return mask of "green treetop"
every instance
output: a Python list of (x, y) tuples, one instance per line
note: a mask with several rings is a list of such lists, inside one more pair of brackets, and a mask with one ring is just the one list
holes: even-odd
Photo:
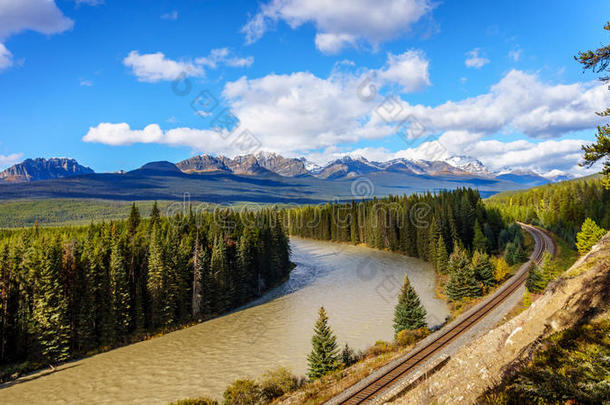
[(319, 311), (319, 316), (314, 328), (314, 334), (312, 338), (312, 351), (308, 357), (308, 370), (307, 374), (310, 380), (315, 380), (337, 369), (339, 364), (338, 353), (339, 352), (337, 342), (332, 330), (328, 324), (328, 317), (324, 308), (322, 306)]
[(580, 254), (584, 254), (588, 252), (605, 234), (607, 230), (600, 228), (591, 218), (587, 218), (582, 225), (581, 230), (577, 235), (577, 239), (576, 246)]
[(405, 276), (404, 283), (398, 298), (398, 302), (395, 308), (394, 317), (394, 325), (395, 337), (401, 330), (412, 330), (421, 328), (426, 326), (426, 319), (425, 321), (426, 312), (422, 305), (418, 296), (410, 284), (407, 276)]

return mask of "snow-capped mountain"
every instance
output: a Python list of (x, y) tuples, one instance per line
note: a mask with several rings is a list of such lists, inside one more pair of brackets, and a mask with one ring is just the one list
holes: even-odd
[(483, 176), (488, 176), (492, 174), (487, 167), (481, 162), (477, 159), (469, 156), (459, 155), (461, 156), (453, 156), (445, 160), (445, 161), (453, 166), (461, 169), (469, 173), (475, 174)]

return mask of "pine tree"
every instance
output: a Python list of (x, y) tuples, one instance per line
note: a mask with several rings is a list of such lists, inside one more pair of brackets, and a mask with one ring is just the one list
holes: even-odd
[(165, 299), (165, 283), (164, 281), (166, 272), (162, 245), (158, 227), (155, 226), (152, 232), (149, 250), (147, 287), (151, 302), (151, 311), (150, 318), (153, 327), (165, 326), (168, 320), (168, 316)]
[(36, 338), (41, 349), (41, 355), (51, 365), (65, 360), (69, 357), (70, 341), (70, 329), (67, 314), (67, 305), (60, 282), (59, 274), (61, 255), (58, 241), (53, 241), (45, 249), (41, 265), (38, 292), (35, 299), (33, 317)]
[(153, 227), (158, 224), (160, 220), (160, 212), (157, 203), (157, 201), (155, 201), (151, 210), (151, 214), (150, 223), (151, 228), (155, 228)]
[(127, 221), (127, 227), (128, 231), (131, 235), (135, 234), (139, 225), (140, 221), (140, 214), (135, 202), (132, 205), (129, 217)]
[(449, 265), (450, 279), (445, 288), (446, 293), (452, 301), (458, 301), (467, 297), (476, 297), (481, 295), (481, 290), (480, 285), (475, 276), (474, 270), (468, 257), (468, 253), (463, 249), (458, 247), (454, 250), (449, 259)]
[(409, 330), (418, 329), (426, 326), (426, 319), (425, 321), (426, 312), (421, 303), (416, 293), (410, 284), (407, 276), (405, 276), (403, 284), (394, 313), (394, 325), (395, 337), (401, 330)]
[(538, 293), (542, 292), (545, 288), (542, 275), (542, 270), (539, 266), (535, 266), (530, 269), (526, 282), (526, 286), (527, 290), (534, 293)]
[(473, 254), (472, 261), (472, 266), (474, 270), (476, 278), (480, 282), (487, 287), (491, 286), (495, 284), (495, 270), (487, 254), (477, 251)]
[(588, 253), (595, 244), (605, 235), (606, 231), (598, 226), (592, 219), (586, 218), (581, 227), (581, 231), (577, 235), (577, 239), (576, 246), (580, 254), (584, 254)]
[(448, 270), (448, 255), (445, 243), (442, 235), (440, 235), (438, 240), (437, 247), (437, 256), (436, 269), (442, 274), (446, 274)]
[(506, 262), (510, 267), (518, 262), (516, 256), (515, 256), (517, 248), (515, 244), (512, 242), (508, 242), (510, 243), (507, 243), (504, 255), (504, 258)]
[(193, 255), (193, 269), (192, 292), (192, 317), (195, 319), (201, 315), (202, 305), (202, 283), (204, 272), (204, 262), (202, 249), (199, 242), (199, 235), (197, 235)]
[(487, 252), (488, 246), (488, 241), (483, 233), (480, 225), (478, 220), (475, 220), (474, 229), (473, 247), (473, 251)]
[(326, 375), (339, 367), (338, 346), (334, 335), (328, 323), (328, 318), (324, 306), (319, 309), (319, 317), (314, 328), (314, 335), (312, 338), (312, 351), (308, 357), (308, 370), (307, 374), (310, 380), (314, 380)]
[(114, 315), (114, 321), (116, 325), (116, 336), (119, 338), (126, 336), (131, 324), (130, 300), (129, 291), (129, 283), (127, 271), (119, 238), (115, 228), (113, 234), (113, 238), (111, 246), (110, 267), (110, 288), (112, 307)]

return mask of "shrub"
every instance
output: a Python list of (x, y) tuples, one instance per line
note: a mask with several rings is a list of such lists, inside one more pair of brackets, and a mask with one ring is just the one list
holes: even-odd
[(261, 394), (264, 399), (271, 401), (297, 389), (299, 385), (298, 379), (287, 369), (283, 367), (279, 367), (275, 369), (266, 371), (261, 377), (259, 385)]
[(396, 339), (396, 343), (402, 346), (407, 346), (412, 345), (429, 335), (430, 332), (428, 328), (420, 328), (413, 330), (403, 330), (397, 334)]
[(367, 354), (370, 355), (375, 356), (389, 352), (393, 350), (393, 348), (391, 344), (387, 342), (383, 341), (377, 341), (374, 346), (370, 347), (367, 351)]
[(225, 405), (255, 405), (261, 400), (261, 393), (260, 388), (252, 379), (238, 379), (228, 386), (223, 395)]

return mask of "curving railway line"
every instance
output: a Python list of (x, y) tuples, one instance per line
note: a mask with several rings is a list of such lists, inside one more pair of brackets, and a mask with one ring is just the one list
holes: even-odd
[(551, 254), (555, 254), (555, 247), (552, 238), (542, 230), (530, 225), (519, 223), (522, 228), (531, 234), (535, 242), (535, 247), (530, 257), (530, 261), (522, 266), (516, 274), (497, 291), (467, 316), (455, 321), (437, 333), (436, 337), (421, 347), (415, 349), (381, 375), (375, 374), (354, 386), (327, 402), (328, 405), (340, 404), (351, 405), (368, 403), (413, 371), (418, 366), (437, 355), (452, 342), (463, 334), (501, 304), (525, 283), (532, 262), (539, 263), (542, 259), (544, 251), (548, 250)]

